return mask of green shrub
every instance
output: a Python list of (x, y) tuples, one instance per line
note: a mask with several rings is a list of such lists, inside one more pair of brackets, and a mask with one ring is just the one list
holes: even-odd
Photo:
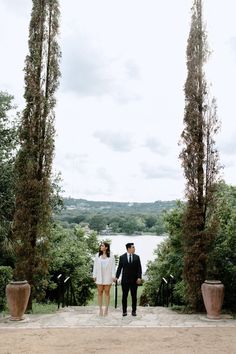
[[(214, 239), (211, 248), (208, 252), (207, 267), (207, 278), (219, 280), (225, 285), (225, 293), (223, 307), (225, 309), (235, 311), (236, 307), (235, 297), (236, 291), (236, 187), (222, 183), (218, 185), (217, 196), (217, 205), (214, 212), (220, 225), (219, 230)], [(174, 296), (174, 304), (184, 304), (188, 306), (186, 284), (182, 277), (183, 267), (183, 262), (184, 254), (182, 244), (182, 217), (185, 204), (177, 203), (177, 207), (166, 214), (165, 219), (167, 231), (169, 235), (156, 251), (156, 259), (148, 264), (147, 275), (148, 279), (145, 283), (144, 289), (144, 293), (147, 297), (150, 305), (155, 305), (156, 301), (157, 291), (162, 277), (167, 277), (170, 273), (175, 277)]]
[(219, 232), (216, 236), (212, 249), (209, 255), (208, 274), (208, 278), (220, 280), (224, 284), (225, 288), (224, 302), (223, 307), (227, 309), (236, 310), (235, 296), (236, 292), (236, 187), (227, 185), (223, 183), (219, 186), (218, 193), (218, 204), (216, 212), (220, 224), (220, 228)]
[(184, 298), (183, 287), (179, 288), (178, 284), (182, 282), (183, 259), (182, 238), (182, 219), (184, 204), (178, 202), (176, 208), (167, 213), (164, 218), (167, 232), (168, 232), (168, 236), (158, 247), (155, 251), (156, 256), (155, 260), (148, 263), (147, 272), (146, 270), (147, 280), (144, 285), (143, 297), (145, 295), (148, 300), (149, 305), (154, 306), (157, 304), (157, 292), (161, 282), (162, 277), (168, 277), (171, 273), (175, 279), (174, 299), (173, 299), (176, 304), (182, 303)]
[(177, 282), (174, 287), (174, 295), (175, 303), (178, 304), (187, 304), (187, 295), (186, 297), (187, 291), (187, 286), (185, 281), (183, 280), (181, 280)]
[(6, 286), (11, 280), (13, 276), (13, 271), (11, 267), (7, 266), (0, 266), (0, 311), (4, 310), (6, 307), (6, 297), (5, 292)]
[(92, 270), (94, 254), (98, 251), (98, 244), (97, 233), (86, 231), (82, 228), (78, 226), (73, 230), (69, 229), (64, 229), (58, 225), (54, 231), (54, 237), (51, 249), (51, 255), (50, 274), (52, 279), (54, 279), (49, 285), (50, 289), (55, 285), (55, 278), (62, 273), (65, 277), (70, 276), (72, 281), (72, 284), (76, 299), (77, 305), (86, 305), (93, 296), (93, 289), (95, 288), (95, 284), (92, 278)]

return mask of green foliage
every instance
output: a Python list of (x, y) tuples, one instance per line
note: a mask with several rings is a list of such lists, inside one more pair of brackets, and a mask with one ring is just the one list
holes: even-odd
[(175, 200), (169, 201), (156, 201), (153, 203), (141, 203), (117, 202), (95, 201), (90, 201), (83, 199), (68, 198), (64, 198), (64, 203), (67, 209), (76, 211), (80, 213), (84, 212), (84, 211), (92, 213), (96, 212), (109, 214), (110, 213), (113, 215), (117, 214), (117, 215), (121, 214), (125, 215), (126, 214), (146, 214), (150, 215), (150, 214), (154, 215), (159, 214), (164, 210), (173, 208), (177, 202)]
[(52, 211), (56, 214), (60, 214), (62, 211), (64, 207), (64, 204), (63, 199), (61, 195), (63, 191), (61, 185), (62, 180), (61, 173), (56, 173), (51, 179), (51, 189), (52, 187), (50, 198), (51, 196), (51, 198), (50, 202)]
[(90, 228), (100, 233), (104, 231), (112, 233), (124, 233), (128, 234), (139, 233), (152, 233), (157, 235), (161, 235), (166, 232), (163, 217), (165, 211), (175, 207), (176, 203), (175, 201), (158, 201), (154, 203), (132, 203), (104, 202), (88, 201), (79, 199), (65, 198), (64, 201), (65, 208), (60, 215), (55, 215), (55, 220), (60, 220), (63, 226), (67, 228), (73, 228), (76, 224), (80, 224), (82, 226), (87, 224)]
[(136, 216), (134, 217), (128, 217), (124, 218), (124, 220), (122, 224), (122, 229), (125, 234), (132, 234), (136, 231), (141, 231), (144, 225), (142, 219)]
[(208, 273), (208, 278), (213, 279), (221, 280), (225, 287), (224, 307), (232, 310), (236, 309), (235, 299), (236, 289), (236, 187), (227, 185), (221, 182), (218, 189), (218, 204), (215, 212), (220, 224), (220, 229), (214, 241), (212, 249), (209, 256)]
[(1, 311), (5, 310), (6, 306), (6, 297), (5, 293), (6, 289), (6, 285), (12, 280), (13, 275), (13, 271), (11, 267), (5, 266), (0, 266), (0, 311)]
[(161, 282), (162, 277), (168, 277), (171, 273), (175, 278), (175, 284), (174, 300), (177, 304), (183, 302), (185, 296), (179, 285), (182, 281), (183, 264), (182, 229), (182, 218), (184, 210), (184, 204), (178, 201), (177, 207), (165, 215), (165, 222), (168, 235), (164, 241), (158, 247), (155, 251), (156, 256), (157, 256), (155, 260), (148, 263), (147, 272), (146, 270), (147, 280), (144, 285), (144, 293), (146, 296), (150, 305), (156, 305), (157, 293), (158, 288)]
[(72, 284), (74, 289), (76, 298), (78, 305), (86, 305), (93, 296), (93, 291), (95, 284), (92, 278), (92, 268), (94, 255), (98, 250), (99, 243), (95, 232), (87, 232), (82, 228), (77, 226), (74, 230), (63, 229), (62, 227), (57, 225), (53, 232), (53, 238), (51, 246), (51, 255), (50, 274), (55, 280), (55, 276), (62, 274), (65, 276), (70, 276), (72, 280)]
[(95, 214), (90, 217), (88, 221), (89, 221), (89, 225), (92, 230), (97, 230), (95, 231), (99, 232), (106, 228), (106, 223), (104, 217), (100, 214)]
[[(212, 220), (218, 219), (220, 227), (214, 238), (214, 240), (207, 254), (207, 270), (206, 279), (210, 279), (221, 280), (225, 287), (224, 308), (235, 311), (236, 275), (236, 187), (220, 183), (217, 189), (217, 203)], [(148, 264), (147, 275), (148, 279), (145, 283), (144, 288), (144, 293), (148, 298), (149, 305), (155, 305), (157, 291), (162, 277), (167, 277), (170, 273), (175, 277), (174, 298), (174, 302), (184, 304), (190, 307), (189, 299), (188, 286), (185, 280), (182, 276), (184, 264), (183, 229), (183, 217), (186, 207), (183, 203), (178, 203), (177, 208), (166, 214), (165, 218), (166, 226), (169, 235), (156, 251), (157, 258)]]
[(0, 265), (13, 265), (13, 248), (11, 230), (11, 226), (15, 204), (15, 200), (14, 167), (16, 150), (18, 139), (17, 116), (13, 102), (13, 97), (7, 93), (3, 92), (0, 92)]

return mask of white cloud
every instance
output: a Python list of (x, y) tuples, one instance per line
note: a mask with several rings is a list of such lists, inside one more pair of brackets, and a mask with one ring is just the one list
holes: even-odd
[(61, 82), (63, 91), (71, 91), (80, 96), (111, 96), (112, 98), (120, 103), (127, 103), (130, 101), (142, 99), (140, 95), (135, 89), (129, 87), (129, 81), (132, 87), (132, 80), (137, 80), (139, 77), (139, 71), (137, 66), (133, 60), (129, 59), (124, 62), (119, 58), (106, 56), (101, 49), (93, 45), (92, 39), (88, 37), (73, 33), (74, 34), (68, 34), (62, 41), (62, 53), (64, 53), (62, 59), (62, 80)]
[(142, 171), (147, 179), (167, 179), (165, 180), (173, 179), (175, 180), (180, 178), (181, 176), (180, 171), (176, 168), (172, 168), (171, 166), (165, 165), (157, 165), (159, 166), (148, 165), (147, 163), (143, 163), (141, 167), (142, 169)]
[(147, 138), (145, 143), (144, 146), (148, 148), (153, 152), (162, 155), (166, 155), (168, 153), (169, 149), (169, 148), (160, 142), (160, 140), (153, 136)]
[(59, 169), (65, 169), (69, 170), (71, 174), (75, 173), (75, 170), (78, 174), (78, 172), (82, 174), (86, 174), (88, 161), (88, 155), (86, 154), (79, 154), (67, 152), (66, 154), (61, 153), (60, 156), (56, 156), (56, 162)]
[(121, 152), (126, 152), (131, 151), (133, 147), (132, 138), (130, 134), (125, 132), (119, 132), (107, 131), (103, 130), (105, 131), (97, 131), (94, 133), (94, 137), (98, 139), (102, 143), (106, 145), (114, 151)]
[(28, 9), (30, 5), (31, 5), (29, 0), (20, 0), (22, 1), (16, 0), (12, 0), (10, 1), (4, 0), (0, 2), (6, 9), (6, 11), (10, 11), (12, 14), (16, 14), (19, 18), (19, 15), (25, 16), (25, 9)]
[(226, 155), (231, 156), (236, 154), (236, 132), (232, 137), (232, 135), (226, 140), (221, 141), (219, 144), (219, 150), (221, 153), (222, 154)]
[(236, 62), (236, 35), (235, 37), (231, 37), (229, 41), (230, 45), (232, 49), (233, 55)]
[(134, 61), (135, 60), (127, 60), (125, 64), (126, 74), (127, 72), (127, 77), (128, 77), (132, 79), (140, 79), (140, 74), (139, 69), (137, 65)]
[(114, 85), (109, 60), (102, 55), (97, 49), (89, 46), (89, 40), (82, 37), (73, 35), (69, 37), (64, 38), (62, 45), (63, 58), (62, 63), (62, 88), (67, 91), (74, 91), (77, 95), (94, 96), (106, 95), (112, 90)]

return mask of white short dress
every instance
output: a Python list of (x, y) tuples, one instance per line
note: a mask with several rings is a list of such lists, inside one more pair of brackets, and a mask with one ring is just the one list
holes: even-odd
[(101, 285), (111, 285), (113, 281), (112, 278), (114, 278), (116, 273), (115, 264), (115, 259), (112, 253), (110, 256), (111, 257), (103, 258), (97, 254), (94, 260), (93, 271), (93, 278), (96, 278), (96, 284)]

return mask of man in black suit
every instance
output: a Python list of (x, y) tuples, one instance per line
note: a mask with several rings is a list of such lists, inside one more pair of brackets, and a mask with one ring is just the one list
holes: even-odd
[(121, 281), (122, 291), (122, 300), (123, 316), (127, 316), (127, 298), (130, 289), (132, 301), (132, 315), (136, 317), (137, 297), (137, 287), (141, 282), (142, 270), (141, 266), (140, 257), (135, 254), (135, 248), (134, 243), (127, 243), (126, 245), (127, 253), (123, 254), (119, 259), (119, 263), (116, 274), (116, 278), (118, 279), (122, 270), (122, 277)]

